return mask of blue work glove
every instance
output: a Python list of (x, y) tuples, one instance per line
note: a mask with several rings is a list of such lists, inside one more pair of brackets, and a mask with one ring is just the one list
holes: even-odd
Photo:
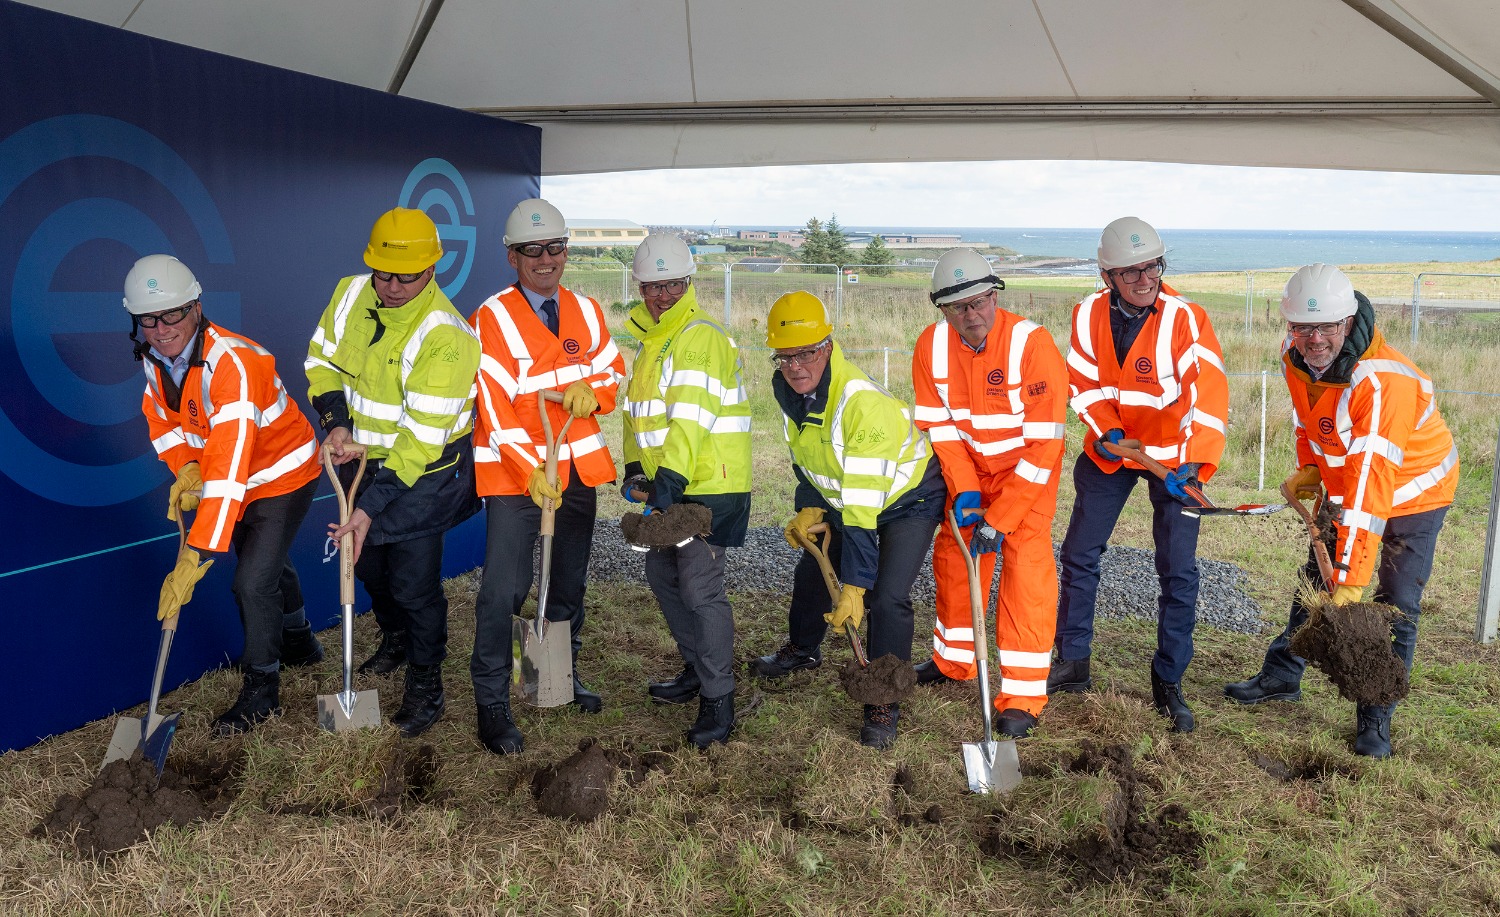
[(986, 522), (982, 521), (976, 526), (970, 542), (970, 550), (971, 556), (976, 558), (982, 554), (994, 553), (999, 550), (1004, 538), (1003, 534), (998, 531)]
[(621, 484), (620, 493), (627, 502), (634, 503), (640, 503), (644, 500), (634, 495), (631, 491), (638, 491), (648, 497), (652, 489), (650, 478), (643, 474), (635, 474), (626, 477)]
[(1122, 460), (1120, 456), (1114, 454), (1103, 447), (1105, 443), (1113, 445), (1124, 439), (1124, 431), (1119, 428), (1112, 428), (1104, 433), (1093, 445), (1095, 452), (1106, 461), (1118, 463)]
[(1207, 504), (1197, 476), (1200, 463), (1185, 463), (1169, 473), (1163, 482), (1168, 493), (1180, 502), (1189, 506), (1203, 506)]
[(981, 503), (981, 493), (977, 491), (965, 491), (958, 493), (953, 502), (953, 511), (958, 519), (959, 527), (967, 527), (979, 521), (983, 518)]

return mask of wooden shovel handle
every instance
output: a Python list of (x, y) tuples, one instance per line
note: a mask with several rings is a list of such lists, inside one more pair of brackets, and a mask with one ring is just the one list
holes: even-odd
[[(558, 481), (557, 465), (559, 461), (560, 443), (565, 441), (573, 419), (571, 412), (558, 434), (554, 437), (546, 402), (562, 403), (563, 394), (552, 390), (540, 390), (538, 394), (538, 410), (540, 414), (546, 442), (546, 453), (544, 463), (545, 476), (549, 484), (556, 486)], [(552, 536), (555, 531), (555, 519), (556, 507), (551, 499), (544, 498), (539, 532), (540, 536)]]
[(968, 579), (973, 635), (973, 643), (977, 661), (987, 662), (988, 643), (986, 633), (986, 599), (981, 590), (981, 579), (976, 558), (972, 556), (964, 540), (956, 511), (950, 511), (947, 515), (947, 520), (965, 563)]
[[(347, 524), (353, 510), (353, 502), (366, 469), (368, 458), (366, 445), (347, 441), (343, 447), (344, 453), (352, 452), (359, 456), (359, 462), (352, 482), (346, 493), (339, 479), (332, 457), (332, 447), (326, 441), (321, 449), (322, 461), (338, 501), (340, 526)], [(339, 539), (340, 569), (340, 604), (351, 605), (355, 602), (354, 551), (354, 538), (352, 533), (347, 533)]]
[(1135, 462), (1141, 465), (1160, 479), (1164, 481), (1171, 472), (1169, 468), (1144, 453), (1142, 444), (1139, 440), (1123, 439), (1116, 443), (1110, 443), (1101, 439), (1096, 442), (1110, 452), (1121, 457)]
[[(1294, 490), (1284, 481), (1280, 489), (1286, 502), (1294, 507), (1303, 519), (1308, 530), (1315, 558), (1326, 589), (1332, 593), (1336, 587), (1334, 578), (1335, 574), (1333, 565), (1322, 537), (1322, 533), (1316, 521), (1316, 512), (1310, 510), (1298, 499)], [(1320, 487), (1315, 507), (1321, 507), (1324, 498)]]
[[(826, 546), (831, 538), (831, 532), (827, 523), (820, 522), (808, 527), (809, 538), (798, 537), (799, 543), (817, 562), (832, 600), (836, 605), (841, 593), (841, 588), (838, 579), (826, 554)], [(845, 633), (849, 640), (856, 663), (861, 668), (868, 668), (868, 658), (857, 630), (851, 621), (846, 621), (844, 625)], [(821, 546), (813, 536), (822, 535)]]

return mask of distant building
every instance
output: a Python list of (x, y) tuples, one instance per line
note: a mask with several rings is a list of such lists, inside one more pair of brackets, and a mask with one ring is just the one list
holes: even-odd
[(570, 243), (582, 247), (598, 247), (624, 245), (637, 246), (646, 236), (648, 231), (645, 227), (632, 221), (613, 219), (582, 219), (570, 221)]
[(764, 230), (739, 230), (737, 233), (737, 239), (744, 241), (772, 241), (773, 237), (773, 232)]

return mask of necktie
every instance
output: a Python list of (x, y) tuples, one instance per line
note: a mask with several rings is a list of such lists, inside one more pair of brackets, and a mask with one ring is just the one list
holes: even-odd
[(559, 327), (557, 304), (555, 299), (546, 299), (542, 305), (542, 309), (545, 323), (549, 330), (554, 336), (557, 335)]
[(816, 391), (803, 396), (804, 402), (804, 410), (806, 414), (811, 414), (813, 411), (816, 398)]

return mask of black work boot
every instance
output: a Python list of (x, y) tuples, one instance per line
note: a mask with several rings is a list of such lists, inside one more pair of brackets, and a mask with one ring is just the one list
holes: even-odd
[(821, 663), (821, 654), (819, 648), (804, 649), (788, 641), (772, 654), (759, 657), (749, 663), (749, 671), (754, 676), (762, 678), (780, 678), (800, 670), (817, 668)]
[(1152, 683), (1153, 703), (1157, 713), (1172, 720), (1172, 732), (1181, 733), (1191, 733), (1195, 727), (1194, 716), (1183, 695), (1180, 683), (1165, 681), (1152, 670)]
[(513, 720), (508, 699), (495, 704), (478, 705), (478, 736), (482, 744), (490, 751), (500, 755), (520, 753), (524, 748), (524, 739), (523, 735)]
[(1293, 702), (1301, 699), (1300, 683), (1285, 681), (1263, 671), (1248, 679), (1238, 682), (1226, 684), (1223, 689), (1226, 696), (1240, 704), (1249, 705), (1276, 700)]
[(899, 715), (899, 704), (864, 705), (864, 719), (860, 734), (860, 744), (880, 750), (888, 749), (897, 739)]
[(935, 659), (929, 659), (913, 667), (917, 677), (917, 685), (932, 685), (957, 683), (957, 681), (946, 674), (939, 668)]
[(1362, 706), (1357, 706), (1357, 732), (1354, 744), (1354, 750), (1356, 754), (1383, 760), (1391, 755), (1390, 726), (1393, 711), (1391, 707)]
[(699, 695), (701, 687), (701, 680), (693, 665), (688, 662), (679, 675), (669, 680), (648, 683), (648, 693), (652, 701), (663, 704), (686, 704)]
[(1090, 673), (1090, 659), (1087, 657), (1077, 660), (1056, 659), (1051, 665), (1047, 680), (1047, 691), (1049, 695), (1060, 692), (1079, 693), (1089, 690), (1092, 684)]
[(357, 672), (363, 674), (384, 675), (395, 671), (407, 663), (407, 635), (405, 631), (382, 631), (380, 644), (374, 653), (357, 667)]
[(701, 750), (706, 749), (715, 742), (726, 743), (734, 728), (734, 691), (729, 692), (716, 698), (699, 697), (699, 715), (686, 734), (687, 742)]
[(398, 728), (403, 738), (413, 738), (424, 732), (437, 722), (444, 712), (445, 698), (439, 665), (424, 666), (410, 665), (406, 673), (403, 698), (399, 709), (390, 722)]
[(324, 660), (324, 649), (314, 634), (309, 623), (304, 622), (300, 627), (283, 629), (281, 644), (281, 664), (285, 667), (302, 667), (314, 665)]
[(1014, 708), (1009, 708), (996, 712), (993, 718), (993, 726), (998, 733), (1009, 738), (1023, 738), (1029, 736), (1033, 728), (1037, 725), (1038, 717), (1026, 711)]
[(249, 670), (244, 673), (240, 692), (233, 706), (215, 720), (212, 730), (213, 736), (222, 738), (245, 732), (258, 723), (272, 716), (280, 715), (282, 711), (279, 702), (279, 671), (263, 672)]

